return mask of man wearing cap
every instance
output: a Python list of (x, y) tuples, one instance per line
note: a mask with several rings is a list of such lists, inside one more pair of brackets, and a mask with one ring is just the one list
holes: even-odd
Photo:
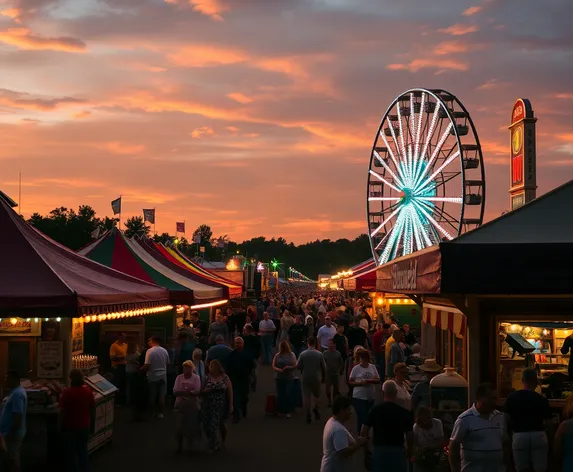
[(415, 412), (419, 406), (425, 406), (430, 407), (430, 381), (444, 369), (437, 363), (435, 359), (426, 359), (422, 365), (418, 368), (425, 374), (413, 389), (411, 401), (412, 409)]
[(333, 339), (336, 333), (336, 329), (333, 325), (330, 316), (325, 316), (325, 323), (318, 331), (317, 336), (322, 352), (328, 350), (328, 343), (330, 339)]

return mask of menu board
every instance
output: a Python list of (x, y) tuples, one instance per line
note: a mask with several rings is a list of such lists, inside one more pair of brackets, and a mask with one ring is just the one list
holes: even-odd
[(97, 373), (96, 375), (90, 376), (86, 378), (86, 382), (99, 392), (104, 395), (117, 391), (117, 388), (110, 382), (101, 375)]
[(50, 379), (63, 378), (63, 343), (60, 341), (39, 341), (37, 344), (37, 377), (40, 378)]

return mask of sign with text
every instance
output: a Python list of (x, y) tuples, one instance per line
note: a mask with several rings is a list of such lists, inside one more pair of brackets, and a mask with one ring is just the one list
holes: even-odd
[(511, 171), (510, 182), (510, 201), (512, 210), (527, 203), (535, 198), (536, 194), (536, 138), (535, 127), (536, 121), (531, 104), (529, 100), (520, 98), (515, 103), (512, 110), (510, 130), (511, 135), (510, 158), (510, 167)]
[(438, 245), (429, 249), (418, 252), (382, 266), (377, 269), (377, 274), (376, 287), (377, 291), (395, 293), (409, 294), (440, 293), (441, 273), (441, 255)]
[(73, 318), (72, 321), (72, 355), (82, 354), (84, 350), (84, 329), (83, 320), (79, 318)]
[(45, 379), (57, 379), (63, 377), (63, 343), (60, 341), (39, 341), (37, 344), (37, 377)]
[(14, 318), (2, 318), (0, 321), (0, 336), (39, 336), (41, 331), (41, 323), (37, 318), (35, 322), (34, 319)]

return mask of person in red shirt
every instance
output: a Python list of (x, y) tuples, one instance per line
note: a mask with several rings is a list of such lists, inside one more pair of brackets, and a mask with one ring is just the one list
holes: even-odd
[(70, 387), (64, 390), (61, 395), (59, 400), (61, 428), (66, 450), (66, 459), (68, 463), (67, 471), (72, 472), (87, 472), (89, 468), (88, 461), (88, 441), (90, 433), (93, 428), (95, 420), (95, 403), (92, 391), (88, 388), (84, 386), (84, 374), (79, 370), (75, 369), (70, 372)]
[(389, 335), (390, 325), (386, 323), (384, 324), (378, 322), (376, 332), (372, 336), (371, 343), (372, 341), (372, 349), (374, 353), (376, 365), (380, 378), (383, 379), (385, 378), (385, 368), (386, 364), (385, 357), (385, 344), (387, 339)]

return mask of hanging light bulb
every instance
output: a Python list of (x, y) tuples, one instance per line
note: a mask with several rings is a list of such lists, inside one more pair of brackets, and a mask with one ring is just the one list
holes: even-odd
[(58, 316), (56, 319), (57, 322), (60, 322), (61, 320), (60, 316), (59, 318)]

